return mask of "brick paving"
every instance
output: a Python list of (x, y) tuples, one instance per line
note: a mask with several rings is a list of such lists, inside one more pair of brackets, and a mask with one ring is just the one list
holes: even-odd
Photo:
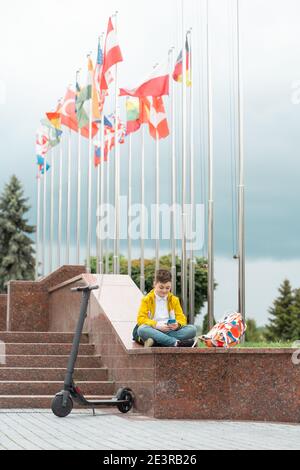
[(300, 425), (295, 425), (260, 423), (197, 421), (184, 421), (157, 420), (131, 413), (127, 415), (121, 415), (117, 410), (97, 410), (97, 414), (94, 418), (89, 410), (75, 411), (67, 418), (63, 420), (58, 419), (48, 410), (0, 410), (0, 450), (154, 450), (206, 450), (229, 449), (272, 450), (279, 449), (300, 450)]

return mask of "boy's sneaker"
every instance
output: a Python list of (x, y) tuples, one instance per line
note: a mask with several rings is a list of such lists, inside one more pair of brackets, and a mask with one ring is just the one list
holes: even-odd
[(195, 343), (196, 342), (192, 339), (190, 339), (186, 340), (178, 341), (177, 346), (178, 347), (187, 347), (191, 348), (194, 347)]
[(144, 343), (144, 347), (146, 348), (150, 348), (153, 347), (155, 342), (154, 341), (152, 338), (147, 339)]

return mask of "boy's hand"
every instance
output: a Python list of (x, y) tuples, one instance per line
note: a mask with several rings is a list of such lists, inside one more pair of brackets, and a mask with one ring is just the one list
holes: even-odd
[(156, 329), (164, 333), (166, 333), (170, 331), (171, 331), (170, 325), (158, 323), (156, 326)]
[(178, 323), (173, 323), (175, 324), (169, 324), (168, 327), (169, 325), (169, 330), (172, 331), (176, 331), (179, 327)]

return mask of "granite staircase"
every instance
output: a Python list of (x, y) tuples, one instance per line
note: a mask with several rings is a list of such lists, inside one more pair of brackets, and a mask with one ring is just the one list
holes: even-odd
[[(7, 332), (0, 332), (0, 409), (33, 409), (50, 408), (52, 400), (55, 394), (62, 389), (69, 355), (71, 350), (73, 334), (65, 333)], [(113, 395), (115, 390), (114, 383), (108, 380), (108, 369), (103, 366), (100, 356), (95, 355), (94, 346), (88, 343), (88, 335), (82, 335), (78, 360), (76, 364), (75, 379), (76, 383), (86, 396), (91, 399), (104, 399)], [(2, 355), (5, 348), (5, 356)]]

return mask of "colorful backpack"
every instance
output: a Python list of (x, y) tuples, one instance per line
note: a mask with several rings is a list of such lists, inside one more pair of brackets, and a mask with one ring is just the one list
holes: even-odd
[(228, 349), (237, 345), (240, 343), (245, 333), (247, 328), (241, 314), (237, 313), (232, 313), (226, 315), (221, 321), (217, 323), (209, 333), (200, 337), (200, 340), (204, 342), (208, 348), (224, 348)]

